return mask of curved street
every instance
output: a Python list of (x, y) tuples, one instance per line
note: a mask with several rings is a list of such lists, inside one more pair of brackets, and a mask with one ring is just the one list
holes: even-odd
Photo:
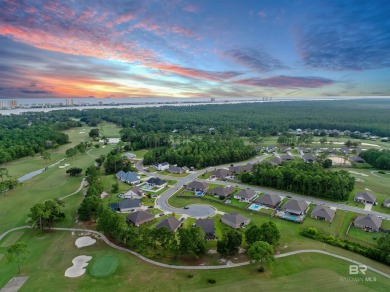
[[(197, 179), (197, 177), (209, 171), (220, 168), (228, 167), (231, 165), (228, 164), (210, 167), (191, 173), (185, 177), (178, 177), (162, 175), (145, 171), (143, 165), (143, 160), (141, 159), (135, 164), (138, 171), (148, 176), (158, 177), (167, 180), (178, 180), (178, 183), (158, 197), (156, 201), (156, 206), (164, 211), (176, 213), (198, 218), (203, 217), (208, 217), (214, 215), (216, 212), (215, 208), (205, 204), (190, 205), (189, 209), (176, 208), (169, 205), (168, 199), (184, 186), (194, 180), (202, 181), (203, 182), (224, 185), (227, 183), (217, 180), (213, 181), (201, 179)], [(341, 203), (337, 203), (317, 198), (300, 195), (291, 192), (275, 190), (257, 186), (241, 184), (242, 183), (228, 183), (233, 184), (241, 188), (247, 188), (249, 187), (258, 192), (273, 194), (276, 194), (280, 196), (289, 196), (294, 199), (307, 201), (317, 205), (325, 205), (349, 212), (353, 212), (363, 214), (372, 214), (379, 216), (383, 219), (390, 220), (390, 214), (383, 213), (375, 211), (371, 211)], [(270, 156), (266, 154), (267, 155), (259, 156), (249, 161), (234, 163), (234, 165), (244, 165), (248, 163), (257, 163)]]

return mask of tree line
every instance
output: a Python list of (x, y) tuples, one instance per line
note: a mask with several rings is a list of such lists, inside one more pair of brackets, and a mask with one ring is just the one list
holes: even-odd
[(180, 166), (192, 166), (199, 168), (215, 165), (246, 160), (256, 155), (256, 152), (253, 147), (244, 144), (243, 140), (237, 139), (227, 139), (222, 140), (210, 138), (204, 138), (206, 139), (198, 140), (194, 139), (190, 141), (182, 143), (170, 148), (162, 147), (152, 150), (145, 154), (144, 159), (144, 165), (167, 161), (171, 164), (176, 164)]
[(385, 170), (390, 170), (390, 150), (389, 150), (370, 149), (361, 153), (360, 152), (360, 157), (373, 166), (378, 169)]
[(294, 192), (300, 193), (304, 195), (330, 199), (336, 201), (344, 201), (348, 199), (349, 193), (353, 190), (355, 183), (354, 179), (347, 171), (327, 171), (319, 163), (308, 163), (297, 161), (283, 162), (280, 166), (274, 166), (269, 163), (256, 164), (251, 173), (243, 173), (239, 176), (242, 182)]

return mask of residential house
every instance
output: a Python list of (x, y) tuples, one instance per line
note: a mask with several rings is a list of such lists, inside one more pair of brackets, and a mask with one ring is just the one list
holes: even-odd
[(386, 199), (383, 203), (383, 206), (389, 208), (390, 208), (390, 198)]
[(243, 190), (242, 190), (234, 195), (234, 198), (243, 202), (247, 202), (248, 203), (252, 201), (255, 197), (257, 193), (253, 190), (248, 188)]
[(305, 214), (308, 208), (308, 204), (304, 201), (300, 201), (293, 199), (291, 200), (289, 200), (282, 205), (281, 208), (282, 211), (295, 215), (301, 215)]
[(270, 208), (276, 208), (279, 204), (281, 201), (281, 197), (277, 195), (269, 194), (265, 194), (259, 198), (255, 200), (255, 203), (266, 206)]
[(354, 148), (354, 152), (358, 155), (361, 155), (359, 154), (365, 151), (360, 148), (356, 148), (355, 150)]
[(291, 149), (290, 147), (282, 147), (280, 150), (280, 152), (285, 153), (289, 152)]
[(270, 161), (266, 161), (264, 162), (268, 162), (270, 163), (274, 166), (279, 165), (282, 163), (282, 159), (278, 157), (275, 157), (269, 160)]
[(316, 161), (316, 158), (311, 154), (304, 154), (302, 157), (304, 161), (308, 163), (312, 163)]
[(152, 214), (147, 211), (142, 210), (131, 213), (130, 215), (126, 216), (126, 221), (136, 226), (142, 225), (143, 224), (154, 220), (155, 219), (155, 215)]
[(310, 149), (309, 148), (301, 147), (302, 148), (298, 148), (298, 152), (302, 155), (305, 153), (310, 153)]
[(349, 160), (354, 163), (365, 163), (365, 160), (359, 156), (351, 156), (353, 157), (349, 157)]
[(112, 210), (120, 212), (127, 212), (134, 211), (140, 208), (141, 208), (141, 200), (139, 199), (125, 199), (125, 200), (118, 202), (114, 202), (109, 205)]
[(175, 165), (171, 166), (170, 166), (167, 171), (170, 173), (175, 174), (180, 174), (188, 172), (189, 169), (186, 167), (179, 167)]
[(116, 175), (117, 179), (118, 179), (129, 184), (136, 184), (140, 183), (141, 179), (139, 178), (141, 178), (139, 174), (135, 172), (125, 172), (121, 170)]
[(294, 160), (294, 157), (288, 154), (284, 154), (286, 155), (283, 155), (280, 157), (282, 161), (290, 161)]
[(186, 188), (188, 190), (196, 192), (200, 192), (198, 191), (205, 192), (207, 190), (208, 186), (206, 183), (198, 181), (193, 181), (187, 185)]
[(318, 220), (332, 222), (336, 212), (335, 210), (325, 206), (317, 205), (312, 211), (310, 216), (313, 218)]
[(205, 233), (206, 239), (210, 240), (214, 240), (215, 238), (215, 231), (214, 220), (212, 219), (197, 219), (196, 223), (195, 224), (196, 227), (200, 227), (203, 231)]
[(216, 196), (218, 196), (221, 200), (225, 200), (228, 197), (234, 192), (235, 188), (231, 186), (225, 186), (227, 187), (221, 186), (215, 188), (214, 189), (209, 191), (209, 194)]
[(376, 205), (376, 196), (368, 192), (360, 192), (355, 195), (354, 200), (356, 202), (364, 203), (364, 204), (368, 203), (371, 204)]
[(153, 177), (148, 180), (145, 182), (149, 185), (155, 187), (163, 188), (163, 187), (167, 186), (167, 181), (161, 179), (157, 177)]
[(164, 162), (162, 163), (157, 163), (153, 165), (158, 171), (160, 171), (167, 170), (169, 168), (169, 164), (168, 162)]
[(335, 149), (333, 148), (330, 148), (326, 149), (326, 152), (330, 154), (331, 154), (335, 153)]
[(140, 199), (145, 195), (143, 191), (139, 188), (136, 186), (134, 186), (127, 192), (123, 194), (119, 195), (119, 197), (123, 198), (127, 198)]
[(249, 163), (245, 165), (230, 166), (229, 169), (229, 171), (232, 173), (238, 173), (247, 172), (251, 172), (253, 168), (253, 164), (249, 164)]
[(127, 159), (132, 159), (136, 158), (136, 154), (132, 153), (126, 153), (121, 156), (124, 157)]
[(366, 215), (359, 216), (354, 220), (353, 224), (356, 228), (357, 227), (361, 228), (367, 231), (373, 231), (378, 232), (380, 229), (382, 223), (382, 219), (381, 219), (377, 216), (373, 214), (370, 214)]
[(271, 153), (276, 152), (277, 148), (276, 146), (267, 146), (265, 149), (266, 152)]
[(159, 222), (156, 226), (157, 229), (164, 227), (174, 232), (176, 232), (181, 225), (181, 222), (177, 219), (174, 217), (167, 217), (169, 218), (165, 218)]
[(231, 171), (226, 169), (219, 169), (213, 173), (212, 176), (212, 177), (220, 179), (225, 179), (229, 176), (231, 175)]
[(245, 226), (249, 224), (250, 223), (250, 219), (247, 217), (241, 214), (234, 212), (229, 214), (224, 214), (221, 219), (222, 222), (227, 225), (235, 229), (237, 229)]
[(351, 151), (350, 150), (348, 147), (343, 147), (339, 150), (343, 153), (346, 154), (350, 154)]

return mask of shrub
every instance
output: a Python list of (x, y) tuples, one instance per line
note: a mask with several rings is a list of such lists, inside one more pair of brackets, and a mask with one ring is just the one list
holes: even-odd
[(195, 276), (192, 274), (188, 274), (187, 277), (189, 278), (193, 278)]
[(378, 171), (379, 174), (387, 174), (383, 171)]
[(261, 273), (265, 271), (265, 268), (262, 266), (257, 270)]
[(206, 281), (210, 284), (215, 284), (216, 282), (216, 280), (211, 278), (210, 278)]

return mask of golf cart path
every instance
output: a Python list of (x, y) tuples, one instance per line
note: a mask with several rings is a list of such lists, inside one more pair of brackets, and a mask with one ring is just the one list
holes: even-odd
[(60, 200), (63, 200), (78, 193), (79, 192), (80, 192), (83, 187), (86, 180), (87, 179), (83, 178), (78, 189), (70, 194), (69, 194), (65, 196), (60, 198)]
[[(126, 248), (117, 245), (108, 240), (108, 238), (103, 234), (94, 230), (73, 228), (51, 228), (51, 230), (66, 231), (84, 232), (88, 232), (99, 236), (106, 244), (115, 249), (125, 252), (130, 253), (135, 256), (148, 263), (158, 266), (166, 268), (181, 270), (211, 270), (231, 268), (245, 266), (251, 264), (249, 261), (240, 263), (231, 263), (227, 265), (215, 266), (179, 266), (166, 264), (155, 261), (147, 258), (138, 253)], [(323, 254), (337, 258), (358, 265), (366, 266), (370, 270), (383, 276), (390, 279), (390, 275), (372, 267), (346, 257), (320, 250), (308, 249), (306, 250), (299, 250), (286, 253), (280, 254), (275, 255), (275, 258), (281, 258), (293, 255), (304, 253), (318, 253)], [(26, 228), (32, 228), (29, 226), (24, 226), (12, 229), (0, 235), (0, 241), (6, 235), (11, 232), (15, 230)]]

